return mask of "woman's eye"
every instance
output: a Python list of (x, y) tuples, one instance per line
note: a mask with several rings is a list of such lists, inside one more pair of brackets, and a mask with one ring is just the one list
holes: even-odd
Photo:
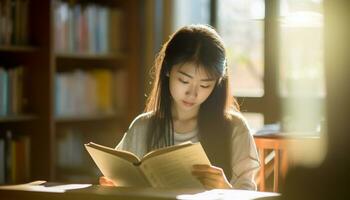
[(180, 79), (178, 80), (182, 83), (187, 84), (190, 82)]
[(211, 86), (209, 85), (200, 85), (200, 87), (205, 88), (209, 88)]

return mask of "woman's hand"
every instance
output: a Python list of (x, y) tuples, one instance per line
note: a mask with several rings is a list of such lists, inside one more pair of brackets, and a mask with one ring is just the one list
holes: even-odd
[(228, 182), (224, 173), (222, 169), (221, 168), (209, 165), (193, 165), (193, 168), (192, 173), (203, 185), (206, 189), (228, 189), (232, 188), (232, 185)]
[(117, 184), (113, 181), (112, 180), (107, 178), (108, 177), (103, 176), (99, 178), (99, 181), (100, 185), (105, 186), (117, 186)]

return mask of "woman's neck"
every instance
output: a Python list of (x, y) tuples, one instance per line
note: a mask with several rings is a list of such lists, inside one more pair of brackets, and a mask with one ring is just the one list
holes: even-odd
[(174, 131), (179, 134), (183, 134), (188, 133), (196, 129), (197, 125), (197, 118), (198, 112), (180, 112), (175, 109), (174, 108), (173, 115), (173, 121)]
[(173, 104), (171, 109), (172, 115), (173, 120), (180, 121), (189, 121), (196, 120), (198, 115), (198, 109), (194, 109), (189, 111), (178, 110)]

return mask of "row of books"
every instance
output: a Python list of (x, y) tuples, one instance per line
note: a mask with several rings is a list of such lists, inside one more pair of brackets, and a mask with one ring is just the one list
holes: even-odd
[(77, 168), (82, 166), (84, 161), (83, 159), (85, 155), (84, 149), (84, 145), (82, 133), (76, 130), (70, 129), (60, 132), (60, 136), (57, 140), (57, 166), (61, 168)]
[(4, 68), (0, 66), (0, 116), (16, 115), (22, 112), (23, 102), (23, 67), (19, 66), (7, 69)]
[(30, 137), (18, 134), (14, 134), (8, 130), (4, 133), (0, 131), (0, 184), (22, 183), (27, 182), (30, 178)]
[(22, 45), (27, 43), (28, 37), (28, 16), (29, 18), (28, 10), (28, 6), (29, 0), (2, 0), (0, 3), (0, 45)]
[(77, 70), (70, 72), (61, 72), (56, 74), (55, 81), (55, 110), (57, 116), (77, 116), (114, 113), (116, 108), (121, 108), (125, 102), (124, 98), (125, 94), (118, 88), (125, 87), (123, 83), (125, 80), (125, 73), (122, 72), (114, 73), (110, 70), (104, 69), (97, 69), (86, 71), (77, 69)]
[(92, 129), (83, 129), (76, 127), (70, 127), (59, 128), (56, 140), (56, 163), (57, 175), (56, 177), (58, 181), (67, 182), (95, 183), (97, 184), (97, 177), (101, 176), (101, 174), (96, 166), (92, 161), (84, 146), (84, 144), (91, 140), (91, 138), (99, 138), (95, 140), (101, 141), (105, 140), (106, 134), (110, 135), (112, 132), (109, 130), (103, 130), (91, 128)]
[(120, 51), (122, 47), (122, 19), (123, 14), (120, 9), (107, 7), (95, 4), (88, 4), (84, 5), (78, 4), (69, 4), (68, 2), (60, 1), (56, 1), (55, 6), (55, 16), (54, 20), (55, 34), (55, 43), (56, 51), (60, 53), (80, 53), (103, 54)]

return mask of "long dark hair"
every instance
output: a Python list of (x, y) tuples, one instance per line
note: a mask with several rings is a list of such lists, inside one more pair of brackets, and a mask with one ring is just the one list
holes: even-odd
[(227, 68), (225, 50), (222, 40), (214, 29), (206, 25), (189, 25), (180, 29), (172, 35), (168, 41), (164, 44), (157, 57), (154, 65), (153, 78), (153, 86), (145, 108), (145, 112), (152, 112), (151, 122), (148, 131), (148, 150), (169, 146), (174, 144), (173, 123), (171, 111), (171, 103), (172, 99), (169, 88), (169, 78), (167, 75), (171, 70), (174, 65), (187, 63), (188, 62), (193, 62), (197, 64), (196, 66), (202, 66), (207, 72), (209, 76), (216, 79), (216, 84), (211, 94), (200, 106), (197, 122), (198, 123), (199, 139), (213, 136), (213, 131), (223, 133), (228, 132), (230, 117), (230, 112), (234, 110), (238, 111), (239, 107), (234, 98), (230, 95), (229, 82), (229, 77), (227, 72)]

